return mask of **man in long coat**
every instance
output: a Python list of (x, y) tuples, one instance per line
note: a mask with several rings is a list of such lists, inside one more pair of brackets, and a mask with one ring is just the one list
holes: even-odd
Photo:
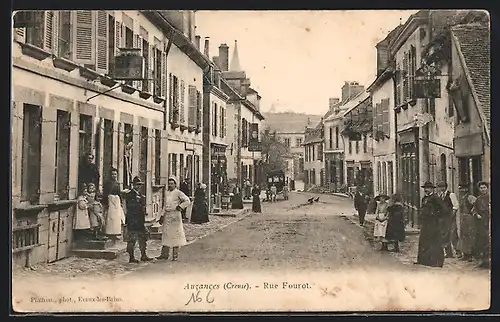
[(458, 256), (460, 255), (458, 241), (458, 236), (456, 215), (459, 207), (459, 203), (456, 195), (448, 190), (448, 185), (444, 182), (440, 182), (438, 185), (439, 192), (439, 196), (443, 202), (444, 208), (445, 206), (445, 211), (441, 220), (441, 226), (446, 257), (450, 258), (454, 258), (454, 249)]
[(443, 240), (440, 225), (440, 219), (445, 215), (445, 209), (442, 200), (434, 192), (435, 187), (434, 184), (428, 181), (423, 186), (425, 195), (422, 199), (422, 204), (419, 218), (420, 228), (420, 232), (418, 250), (417, 264), (434, 267), (442, 267), (444, 263), (444, 255)]
[(145, 226), (146, 208), (146, 199), (144, 195), (140, 194), (139, 190), (143, 183), (140, 178), (136, 176), (133, 178), (132, 185), (132, 189), (124, 195), (126, 202), (127, 213), (126, 214), (127, 238), (127, 251), (129, 255), (129, 263), (136, 263), (140, 262), (134, 257), (134, 250), (136, 242), (138, 242), (141, 253), (141, 261), (149, 261), (153, 260), (146, 255), (146, 245), (148, 232)]
[(356, 192), (354, 198), (354, 206), (358, 213), (360, 224), (362, 226), (364, 225), (364, 221), (367, 210), (368, 202), (368, 197), (364, 193), (360, 187)]
[(99, 187), (99, 182), (100, 176), (99, 171), (94, 161), (94, 155), (91, 153), (87, 153), (80, 163), (78, 171), (79, 173), (78, 177), (79, 185), (80, 187), (84, 184), (93, 183), (96, 187)]
[(475, 202), (474, 206), (476, 221), (476, 241), (477, 245), (476, 249), (481, 260), (480, 267), (485, 268), (490, 268), (490, 213), (491, 201), (489, 191), (489, 184), (483, 181), (478, 183), (480, 193)]

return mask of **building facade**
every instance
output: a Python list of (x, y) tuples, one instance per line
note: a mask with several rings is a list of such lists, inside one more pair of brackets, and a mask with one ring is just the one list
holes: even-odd
[(305, 132), (304, 151), (305, 162), (304, 163), (304, 170), (305, 176), (304, 180), (305, 188), (308, 189), (314, 187), (324, 187), (324, 156), (323, 152), (324, 140), (324, 127), (322, 119), (314, 128), (306, 128)]
[(332, 115), (326, 118), (324, 122), (324, 130), (325, 134), (324, 151), (326, 182), (326, 184), (332, 192), (340, 192), (341, 187), (345, 184), (344, 167), (344, 140), (341, 134), (343, 123), (342, 114), (343, 110), (341, 110), (339, 106), (333, 110)]
[(478, 196), (477, 182), (482, 181), (491, 182), (491, 147), (490, 114), (490, 31), (487, 17), (486, 21), (460, 25), (451, 28), (451, 59), (452, 65), (451, 82), (449, 88), (455, 110), (457, 114), (455, 126), (454, 147), (457, 159), (458, 183), (469, 186), (469, 191)]
[[(68, 256), (72, 248), (72, 227), (74, 208), (79, 191), (79, 163), (82, 156), (92, 152), (100, 173), (99, 187), (108, 179), (112, 167), (118, 169), (120, 184), (129, 185), (132, 176), (138, 175), (145, 181), (144, 192), (147, 199), (148, 220), (153, 220), (161, 209), (163, 189), (169, 174), (181, 175), (181, 163), (167, 163), (167, 155), (187, 155), (186, 148), (194, 146), (194, 172), (200, 171), (202, 154), (201, 125), (202, 71), (208, 64), (185, 33), (172, 25), (164, 15), (156, 11), (80, 11), (35, 11), (31, 17), (16, 16), (14, 20), (12, 56), (13, 60), (12, 139), (12, 174), (13, 242), (14, 262), (23, 264), (54, 261)], [(135, 80), (119, 81), (112, 78), (118, 71), (115, 55), (134, 48), (142, 53), (145, 74)], [(195, 130), (185, 131), (167, 126), (172, 105), (179, 107), (179, 126), (191, 124), (192, 119), (181, 121), (182, 109), (195, 109)], [(200, 99), (195, 105), (184, 102), (192, 85)], [(175, 35), (173, 43), (168, 40), (170, 35)], [(171, 96), (173, 89), (178, 89), (177, 95)]]

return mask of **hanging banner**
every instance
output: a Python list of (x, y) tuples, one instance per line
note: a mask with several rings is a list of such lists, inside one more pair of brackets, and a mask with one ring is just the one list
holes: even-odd
[(249, 128), (250, 136), (248, 146), (248, 151), (254, 152), (258, 152), (262, 151), (262, 145), (260, 141), (259, 143), (259, 134), (258, 123), (251, 123), (249, 124)]

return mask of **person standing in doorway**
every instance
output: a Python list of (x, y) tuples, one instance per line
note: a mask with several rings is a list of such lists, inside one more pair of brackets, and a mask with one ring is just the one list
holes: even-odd
[(460, 255), (458, 241), (457, 227), (456, 220), (456, 214), (459, 207), (459, 203), (455, 194), (449, 191), (446, 182), (441, 182), (438, 184), (439, 196), (443, 202), (445, 209), (440, 225), (442, 233), (443, 239), (443, 244), (445, 252), (445, 257), (450, 258), (455, 257), (454, 252), (456, 252), (458, 257)]
[(143, 183), (139, 177), (135, 176), (132, 181), (132, 188), (129, 192), (125, 194), (126, 205), (127, 211), (126, 215), (127, 237), (127, 252), (129, 255), (129, 263), (136, 263), (140, 262), (135, 257), (134, 252), (135, 244), (138, 242), (141, 255), (141, 261), (150, 261), (153, 259), (148, 257), (146, 252), (148, 232), (145, 226), (146, 208), (146, 198), (139, 191)]
[(356, 192), (354, 198), (354, 206), (356, 210), (358, 213), (360, 224), (362, 227), (364, 224), (364, 219), (366, 214), (369, 198), (364, 192), (362, 189), (356, 189)]
[(442, 217), (446, 210), (441, 199), (434, 193), (435, 185), (431, 182), (427, 181), (422, 187), (424, 190), (425, 196), (422, 198), (419, 222), (420, 224), (420, 231), (417, 260), (416, 264), (433, 267), (442, 267), (444, 263), (444, 253), (441, 230), (439, 225)]
[(181, 191), (177, 187), (177, 179), (172, 175), (168, 180), (168, 188), (165, 193), (165, 205), (160, 222), (162, 225), (162, 244), (161, 255), (157, 259), (165, 260), (169, 258), (169, 252), (172, 247), (172, 260), (175, 261), (178, 259), (178, 255), (179, 247), (184, 246), (187, 242), (184, 231), (181, 212), (190, 205), (190, 199)]
[(251, 197), (251, 193), (252, 185), (249, 179), (247, 178), (244, 183), (245, 199), (250, 199)]
[(490, 268), (490, 210), (491, 201), (489, 191), (489, 184), (483, 181), (478, 183), (479, 191), (479, 195), (474, 204), (474, 212), (476, 219), (476, 243), (477, 247), (476, 247), (478, 255), (481, 261), (479, 266), (483, 268)]
[(475, 221), (473, 213), (473, 209), (476, 198), (469, 192), (469, 188), (468, 184), (463, 184), (459, 186), (460, 197), (460, 201), (459, 210), (458, 216), (460, 220), (459, 225), (460, 249), (462, 253), (461, 260), (472, 262), (473, 260), (473, 252), (475, 244), (476, 236), (476, 232)]
[(79, 168), (79, 177), (78, 175), (79, 186), (86, 184), (93, 183), (97, 187), (99, 187), (99, 182), (100, 176), (98, 168), (94, 162), (94, 155), (91, 153), (87, 153), (84, 157), (80, 163)]
[(105, 224), (105, 232), (108, 237), (113, 240), (118, 240), (122, 234), (122, 224), (124, 224), (125, 218), (124, 211), (122, 205), (121, 195), (130, 192), (130, 189), (121, 190), (118, 180), (118, 171), (116, 168), (112, 168), (110, 178), (104, 183), (103, 190), (103, 201), (105, 208), (106, 217)]
[[(189, 197), (191, 196), (190, 182), (189, 178), (185, 178), (183, 182), (179, 185), (179, 190)], [(184, 209), (181, 213), (183, 222), (184, 221), (187, 221), (186, 210), (188, 209)]]

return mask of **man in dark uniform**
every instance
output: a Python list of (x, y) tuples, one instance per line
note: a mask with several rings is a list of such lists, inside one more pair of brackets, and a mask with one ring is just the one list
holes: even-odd
[(362, 226), (364, 225), (364, 221), (367, 209), (369, 199), (367, 195), (366, 196), (363, 190), (365, 190), (361, 187), (358, 187), (358, 188), (355, 194), (354, 201), (354, 206), (355, 208), (358, 212), (360, 224)]
[(140, 178), (137, 176), (133, 178), (132, 185), (132, 190), (125, 194), (126, 205), (127, 211), (126, 215), (127, 237), (127, 251), (129, 255), (129, 263), (136, 263), (140, 262), (134, 257), (134, 250), (136, 242), (138, 242), (141, 253), (141, 261), (151, 261), (152, 259), (147, 256), (146, 252), (147, 230), (145, 226), (146, 206), (146, 201), (145, 196), (139, 193), (140, 188), (143, 184)]
[[(179, 185), (179, 190), (185, 194), (186, 196), (190, 197), (191, 195), (189, 182), (190, 182), (189, 178), (185, 178), (183, 182)], [(182, 217), (183, 221), (186, 221), (187, 219), (186, 213), (186, 209), (183, 209), (181, 212)]]
[(442, 221), (442, 217), (446, 215), (446, 210), (440, 197), (434, 193), (435, 185), (430, 182), (426, 182), (423, 186), (425, 195), (422, 199), (422, 204), (419, 218), (420, 228), (420, 232), (418, 250), (417, 264), (434, 267), (442, 267), (444, 263), (444, 251), (442, 233), (440, 225)]

